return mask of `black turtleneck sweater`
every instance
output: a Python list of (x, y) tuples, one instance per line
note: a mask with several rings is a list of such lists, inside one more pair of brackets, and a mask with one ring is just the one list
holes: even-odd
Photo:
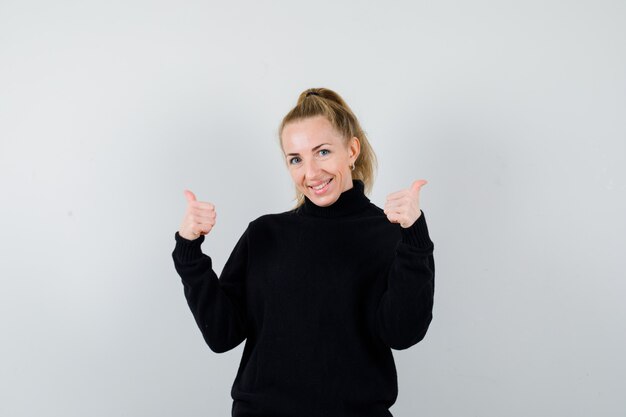
[(282, 213), (264, 215), (250, 222), (235, 246), (219, 277), (213, 271), (211, 258), (200, 250), (205, 236), (190, 241), (175, 233), (176, 246), (172, 254), (176, 270), (182, 279), (186, 300), (208, 346), (216, 353), (228, 351), (246, 340), (240, 365), (231, 390), (233, 417), (388, 417), (398, 394), (397, 375), (391, 349), (407, 349), (422, 340), (431, 322), (434, 290), (433, 244), (429, 236), (423, 212), (411, 227), (405, 228), (388, 220), (382, 209), (373, 204), (365, 195), (363, 181), (353, 179), (353, 188), (343, 192), (335, 203), (326, 207), (317, 206), (306, 197), (303, 206)]

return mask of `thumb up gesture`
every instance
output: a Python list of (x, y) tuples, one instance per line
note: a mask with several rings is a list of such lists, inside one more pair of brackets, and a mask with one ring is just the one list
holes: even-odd
[(197, 201), (196, 197), (193, 192), (184, 189), (184, 193), (187, 200), (187, 207), (179, 231), (179, 235), (184, 238), (190, 240), (195, 240), (201, 235), (205, 235), (209, 233), (215, 224), (216, 218), (215, 206), (208, 202), (203, 202)]
[(398, 223), (404, 228), (411, 227), (421, 214), (419, 199), (420, 190), (423, 185), (427, 184), (427, 180), (417, 180), (412, 183), (411, 187), (389, 194), (384, 208), (384, 212), (391, 223)]

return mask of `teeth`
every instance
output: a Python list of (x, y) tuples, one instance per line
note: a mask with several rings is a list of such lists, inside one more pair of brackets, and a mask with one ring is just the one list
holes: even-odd
[(318, 190), (319, 190), (326, 186), (330, 181), (329, 179), (328, 181), (316, 187), (312, 187), (313, 189)]

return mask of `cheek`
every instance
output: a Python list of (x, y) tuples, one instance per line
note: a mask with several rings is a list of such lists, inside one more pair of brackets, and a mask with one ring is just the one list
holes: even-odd
[(341, 171), (342, 165), (341, 160), (335, 156), (334, 157), (330, 157), (327, 159), (323, 161), (321, 161), (320, 166), (328, 171), (337, 172), (337, 171)]
[(334, 163), (335, 170), (343, 173), (347, 172), (348, 163), (347, 161), (339, 160), (335, 160)]
[(289, 173), (293, 181), (297, 183), (300, 179), (302, 176), (299, 170), (295, 167), (288, 167)]

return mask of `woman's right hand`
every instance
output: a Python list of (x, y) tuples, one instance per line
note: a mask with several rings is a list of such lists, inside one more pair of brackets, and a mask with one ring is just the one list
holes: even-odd
[(187, 200), (187, 208), (178, 232), (181, 237), (190, 240), (195, 240), (201, 235), (205, 235), (209, 233), (215, 224), (216, 216), (215, 206), (208, 202), (203, 202), (197, 201), (194, 193), (188, 190), (184, 190), (184, 193)]

